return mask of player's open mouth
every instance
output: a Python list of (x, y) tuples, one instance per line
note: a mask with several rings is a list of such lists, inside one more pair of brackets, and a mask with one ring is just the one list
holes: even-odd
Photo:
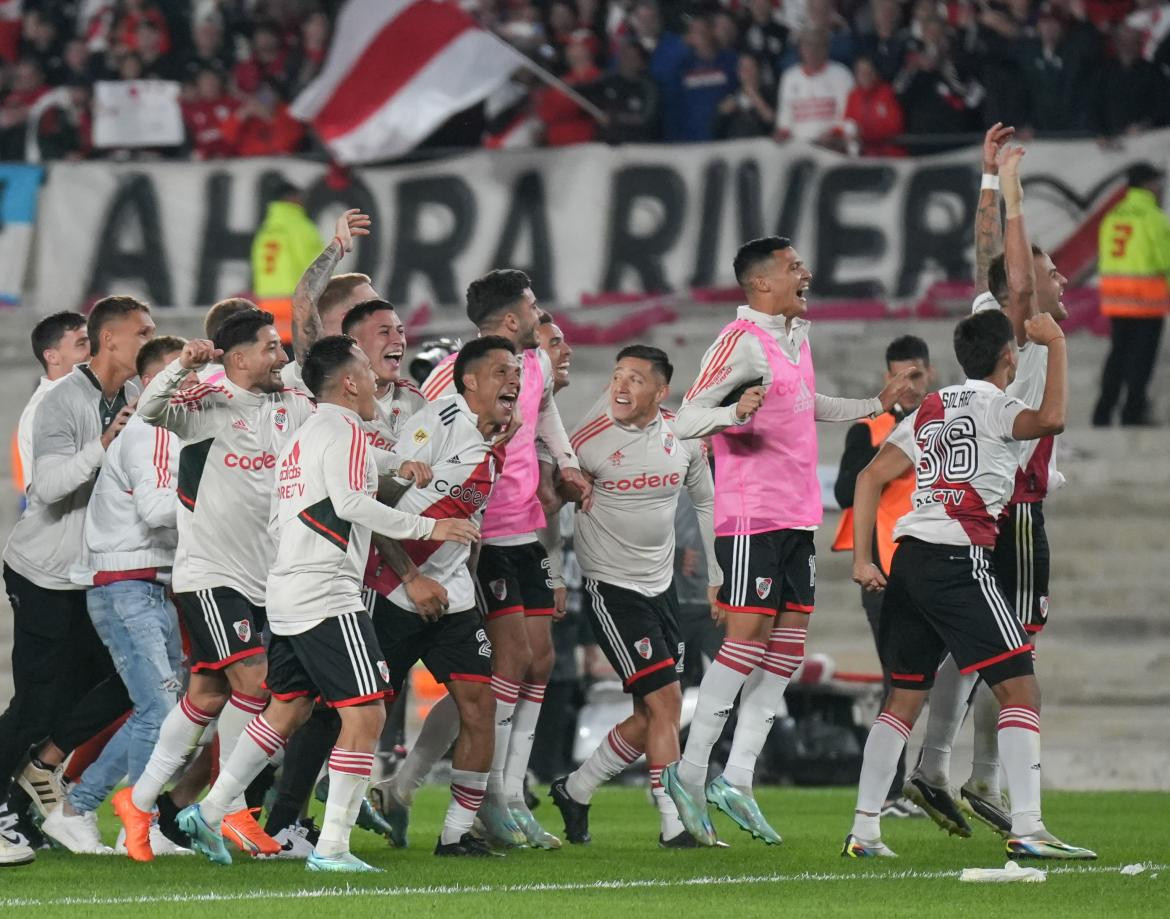
[(616, 404), (620, 405), (627, 406), (631, 404), (631, 400), (629, 398), (621, 396), (615, 396), (614, 400)]
[(510, 411), (514, 408), (516, 400), (516, 394), (507, 394), (501, 393), (497, 399), (501, 403)]
[(809, 289), (809, 285), (806, 284), (799, 288), (796, 293), (797, 298), (802, 302), (806, 301), (807, 296)]
[(403, 351), (391, 351), (383, 354), (383, 360), (392, 362), (396, 365), (400, 364), (403, 356)]

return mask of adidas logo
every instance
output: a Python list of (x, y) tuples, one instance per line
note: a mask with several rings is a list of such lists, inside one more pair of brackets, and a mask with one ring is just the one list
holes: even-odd
[(293, 445), (288, 455), (281, 463), (282, 468), (292, 466), (298, 464), (300, 459), (300, 450), (299, 439)]
[(250, 430), (246, 422), (242, 419), (236, 419), (232, 424), (232, 429), (247, 432)]
[(729, 706), (728, 708), (720, 709), (713, 713), (713, 717), (718, 718), (716, 719), (724, 720), (728, 718), (732, 710)]
[(814, 410), (815, 396), (809, 389), (805, 381), (801, 378), (800, 386), (795, 399), (793, 413), (798, 414)]
[(446, 461), (451, 464), (457, 464), (461, 463), (461, 459), (457, 453)]

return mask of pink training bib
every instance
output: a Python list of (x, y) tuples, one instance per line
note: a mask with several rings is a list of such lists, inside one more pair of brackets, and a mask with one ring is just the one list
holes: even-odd
[(715, 458), (715, 531), (718, 536), (754, 534), (776, 530), (818, 526), (824, 517), (817, 468), (818, 449), (814, 416), (815, 378), (810, 348), (807, 339), (800, 347), (798, 364), (792, 364), (769, 334), (750, 321), (737, 320), (726, 327), (722, 334), (739, 329), (758, 338), (771, 368), (772, 380), (761, 408), (745, 425), (728, 427), (712, 438)]
[(545, 516), (536, 494), (539, 481), (539, 467), (535, 445), (537, 421), (545, 387), (541, 364), (537, 352), (531, 348), (523, 352), (520, 393), (518, 403), (522, 426), (506, 447), (504, 468), (493, 489), (487, 505), (482, 530), (483, 538), (506, 537), (533, 532), (545, 526)]

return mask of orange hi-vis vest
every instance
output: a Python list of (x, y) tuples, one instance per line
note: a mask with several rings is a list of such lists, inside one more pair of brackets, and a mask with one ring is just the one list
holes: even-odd
[(1099, 229), (1099, 260), (1098, 267), (1102, 314), (1112, 318), (1160, 318), (1170, 313), (1170, 222), (1153, 193), (1145, 188), (1130, 188), (1123, 199), (1104, 216)]
[[(889, 573), (893, 555), (897, 547), (892, 538), (893, 529), (898, 520), (912, 509), (911, 499), (915, 485), (915, 470), (911, 469), (886, 485), (880, 496), (876, 519), (876, 531), (879, 565), (884, 572)], [(843, 510), (832, 546), (832, 551), (850, 551), (854, 548), (853, 525), (854, 516), (852, 507)], [(860, 421), (870, 428), (871, 442), (874, 446), (880, 446), (897, 424), (892, 414), (886, 412), (875, 418)]]

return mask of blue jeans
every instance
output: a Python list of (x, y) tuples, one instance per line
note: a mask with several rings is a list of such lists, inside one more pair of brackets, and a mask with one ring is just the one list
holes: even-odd
[(90, 589), (87, 593), (88, 612), (97, 633), (108, 649), (134, 705), (133, 713), (113, 737), (95, 762), (89, 766), (70, 794), (70, 802), (80, 813), (95, 810), (125, 775), (132, 784), (142, 774), (157, 741), (162, 721), (175, 705), (182, 688), (178, 673), (181, 651), (177, 614), (164, 586), (147, 581), (122, 581)]

